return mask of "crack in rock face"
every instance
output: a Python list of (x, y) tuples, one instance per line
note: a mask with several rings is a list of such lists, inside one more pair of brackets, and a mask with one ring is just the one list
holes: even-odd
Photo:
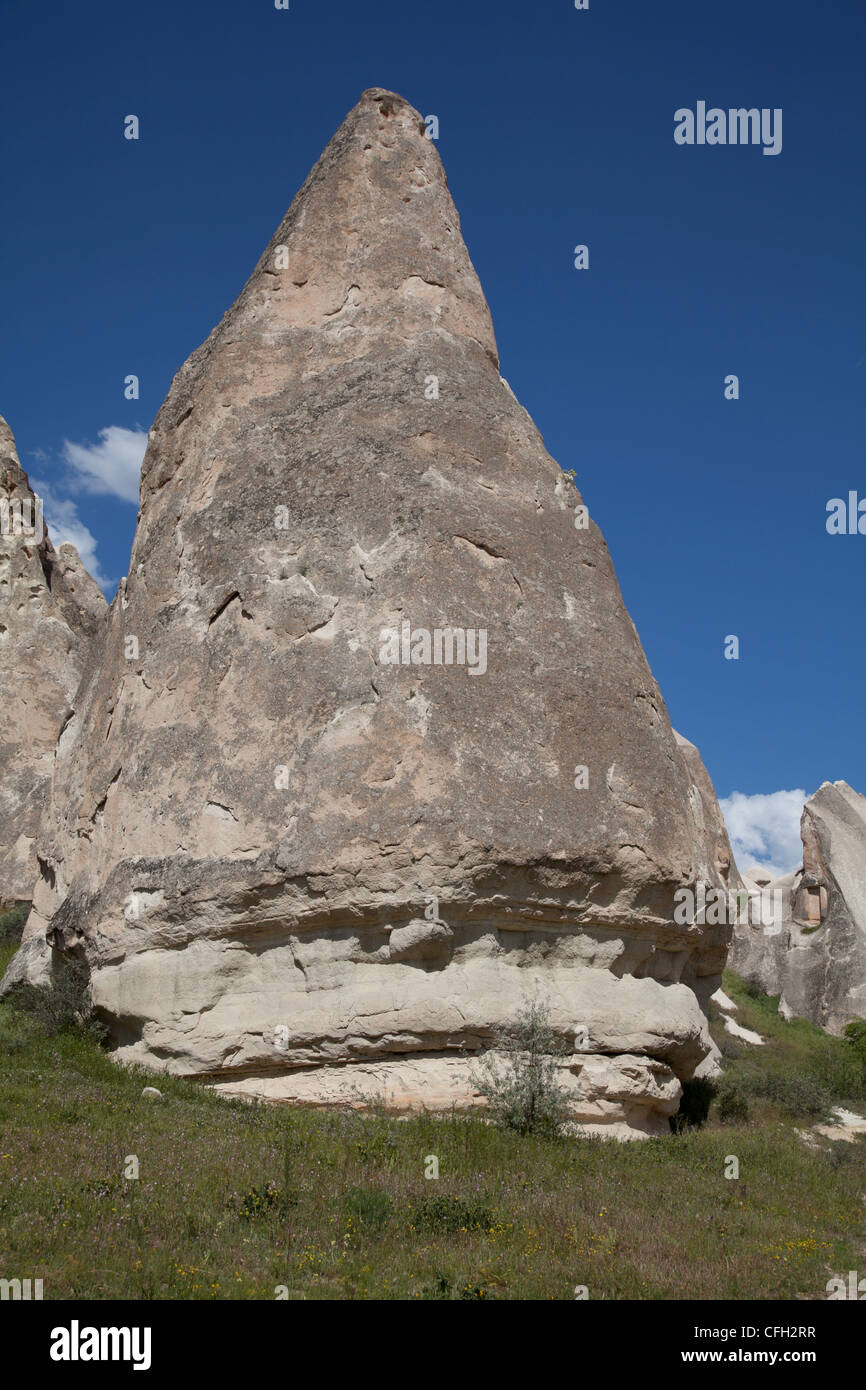
[[(621, 1137), (663, 1132), (683, 1081), (714, 1062), (703, 1006), (721, 980), (727, 929), (674, 922), (674, 891), (700, 876), (719, 886), (710, 779), (700, 784), (676, 740), (596, 525), (577, 514), (583, 503), (500, 373), (492, 323), (435, 147), (418, 112), (398, 95), (371, 88), (343, 122), (285, 215), (233, 306), (178, 372), (149, 435), (130, 573), (108, 615), (88, 679), (65, 693), (74, 710), (59, 750), (38, 849), (44, 864), (24, 942), (6, 981), (49, 982), (67, 942), (86, 958), (94, 1001), (121, 1058), (272, 1098), (345, 1103), (347, 1086), (386, 1093), (401, 1106), (477, 1105), (470, 1063), (537, 993), (572, 1052), (565, 1063), (576, 1122)], [(397, 634), (386, 660), (383, 633)]]

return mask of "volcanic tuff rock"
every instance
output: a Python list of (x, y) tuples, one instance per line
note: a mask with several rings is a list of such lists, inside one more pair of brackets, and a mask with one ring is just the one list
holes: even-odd
[(693, 817), (704, 847), (704, 859), (701, 872), (696, 876), (707, 884), (722, 882), (728, 892), (733, 893), (743, 887), (734, 859), (724, 819), (710, 778), (696, 746), (674, 730), (674, 736), (691, 778), (690, 799)]
[(38, 871), (35, 852), (36, 829), (48, 789), (57, 737), (70, 710), (92, 639), (107, 610), (105, 598), (85, 569), (74, 546), (66, 544), (57, 553), (37, 517), (36, 500), (19, 462), (12, 431), (0, 416), (0, 709), (0, 905), (29, 900)]
[(579, 493), (546, 452), (537, 430), (500, 375), (492, 324), (437, 154), (419, 114), (396, 94), (367, 90), (316, 164), (233, 307), (178, 373), (149, 437), (130, 573), (111, 610), (101, 664), (84, 684), (59, 749), (56, 794), (42, 840), (45, 874), (10, 979), (47, 980), (69, 955), (87, 958), (95, 1004), (110, 1025), (121, 1057), (271, 1097), (341, 1100), (352, 1085), (392, 1094), (396, 1105), (472, 1103), (471, 1059), (537, 990), (572, 1052), (576, 1116), (610, 1134), (664, 1130), (684, 1080), (712, 1053), (701, 1004), (719, 985), (728, 929), (674, 924), (673, 891), (703, 873), (721, 887), (696, 815), (691, 780), (596, 526), (583, 527)]
[(801, 818), (803, 865), (797, 872), (775, 880), (747, 871), (743, 878), (763, 890), (769, 905), (770, 895), (777, 892), (784, 912), (777, 930), (737, 925), (731, 945), (730, 965), (746, 979), (771, 994), (780, 996), (780, 1012), (787, 1017), (800, 1016), (831, 1032), (839, 1034), (851, 1019), (866, 1016), (866, 799), (843, 781), (824, 783), (806, 803)]

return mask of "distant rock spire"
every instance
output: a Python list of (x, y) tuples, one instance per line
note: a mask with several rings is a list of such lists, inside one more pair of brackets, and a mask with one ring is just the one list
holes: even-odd
[(64, 545), (56, 552), (46, 530), (40, 504), (20, 463), (12, 432), (6, 420), (0, 417), (0, 904), (29, 900), (38, 870), (35, 847), (38, 824), (50, 780), (56, 740), (71, 707), (92, 640), (106, 612), (106, 599), (84, 568), (73, 545)]
[(801, 868), (774, 880), (749, 870), (743, 877), (771, 903), (776, 898), (782, 911), (770, 930), (746, 922), (736, 927), (731, 945), (731, 966), (767, 994), (780, 996), (779, 1010), (785, 1018), (803, 1017), (832, 1033), (841, 1033), (849, 1022), (866, 1016), (866, 798), (843, 781), (824, 782), (804, 805), (800, 828), (804, 859)]

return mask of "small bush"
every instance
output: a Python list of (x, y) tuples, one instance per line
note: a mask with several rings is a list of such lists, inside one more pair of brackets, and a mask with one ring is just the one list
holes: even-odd
[(433, 1284), (425, 1286), (422, 1290), (421, 1297), (426, 1300), (490, 1300), (494, 1298), (484, 1286), (467, 1282), (459, 1284), (448, 1274), (440, 1273)]
[[(737, 1097), (739, 1102), (767, 1101), (777, 1105), (792, 1117), (821, 1119), (829, 1116), (833, 1105), (833, 1099), (826, 1089), (811, 1076), (770, 1071), (743, 1075), (734, 1082), (726, 1083), (725, 1091), (732, 1097), (725, 1105), (732, 1118), (738, 1107), (733, 1098)], [(720, 1108), (718, 1117), (723, 1118)]]
[[(101, 1199), (109, 1197), (113, 1198), (124, 1189), (123, 1180), (117, 1177), (106, 1179), (97, 1180), (84, 1184), (82, 1190), (85, 1196), (92, 1198)], [(65, 1210), (65, 1203), (58, 1209)]]
[[(358, 1156), (361, 1161), (370, 1165), (388, 1168), (392, 1167), (398, 1155), (398, 1146), (396, 1138), (389, 1130), (376, 1130), (365, 1135), (355, 1145)], [(369, 1120), (362, 1122), (371, 1126), (376, 1125), (376, 1121)]]
[(749, 1106), (747, 1098), (733, 1084), (726, 1084), (720, 1088), (716, 1106), (716, 1115), (722, 1123), (745, 1123), (749, 1118)]
[(851, 1167), (856, 1159), (855, 1147), (849, 1141), (831, 1141), (827, 1156), (827, 1160), (830, 1166), (835, 1169)]
[(424, 1199), (414, 1207), (410, 1215), (409, 1223), (411, 1230), (454, 1234), (463, 1231), (488, 1231), (494, 1223), (494, 1216), (488, 1207), (480, 1202), (467, 1203), (455, 1196), (433, 1196)]
[(447, 1300), (452, 1297), (453, 1281), (449, 1274), (439, 1273), (433, 1284), (424, 1286), (422, 1290), (422, 1298), (426, 1300)]
[(866, 1099), (866, 1063), (861, 1062), (857, 1054), (857, 1044), (849, 1045), (850, 1038), (840, 1043), (836, 1038), (826, 1040), (818, 1046), (808, 1060), (806, 1073), (825, 1091), (837, 1101), (851, 1100), (856, 1101)]
[(0, 945), (4, 945), (10, 942), (19, 940), (30, 910), (29, 904), (18, 904), (0, 914)]
[[(556, 1059), (569, 1051), (565, 1042), (553, 1032), (546, 1008), (537, 1000), (526, 1004), (512, 1027), (499, 1030), (494, 1034), (493, 1049), (482, 1058), (472, 1078), (476, 1090), (487, 1099), (491, 1117), (498, 1126), (524, 1134), (554, 1138), (560, 1135), (569, 1112), (570, 1102), (568, 1094), (560, 1084)], [(497, 1058), (497, 1051), (506, 1055)]]
[(390, 1216), (392, 1204), (389, 1195), (380, 1189), (369, 1187), (357, 1187), (344, 1194), (343, 1205), (345, 1213), (369, 1227), (381, 1228), (386, 1224)]
[(68, 961), (54, 976), (50, 987), (38, 988), (28, 983), (19, 985), (12, 995), (12, 1001), (16, 1007), (29, 1015), (38, 1029), (50, 1036), (73, 1030), (83, 1031), (101, 1043), (107, 1038), (107, 1028), (94, 1017), (89, 997), (89, 977), (85, 966), (79, 962)]
[(760, 1094), (780, 1105), (780, 1107), (795, 1117), (824, 1117), (832, 1110), (832, 1100), (823, 1087), (809, 1076), (778, 1074), (769, 1073), (761, 1079)]
[(860, 1087), (866, 1086), (866, 1020), (857, 1018), (848, 1023), (845, 1028), (843, 1035), (848, 1046), (849, 1053), (859, 1074)]
[(286, 1191), (270, 1181), (264, 1187), (252, 1187), (239, 1198), (234, 1199), (235, 1210), (241, 1220), (252, 1221), (271, 1216), (285, 1216), (289, 1208), (297, 1204), (298, 1198), (296, 1193)]

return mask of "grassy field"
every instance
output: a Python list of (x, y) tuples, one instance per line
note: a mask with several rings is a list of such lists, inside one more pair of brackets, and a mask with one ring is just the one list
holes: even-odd
[[(0, 1002), (0, 1278), (42, 1278), (45, 1299), (274, 1299), (279, 1288), (291, 1299), (572, 1299), (581, 1284), (593, 1299), (823, 1298), (830, 1274), (863, 1267), (866, 1259), (866, 1142), (806, 1144), (795, 1130), (811, 1126), (832, 1101), (864, 1106), (863, 1086), (845, 1046), (801, 1022), (784, 1023), (771, 1000), (751, 997), (730, 974), (725, 987), (740, 1004), (738, 1019), (770, 1040), (761, 1050), (733, 1043), (716, 1019), (713, 1030), (726, 1051), (727, 1123), (718, 1118), (719, 1097), (704, 1125), (640, 1144), (523, 1138), (472, 1119), (395, 1118), (226, 1103), (190, 1082), (158, 1077), (164, 1101), (148, 1103), (140, 1091), (155, 1078), (116, 1067), (94, 1039), (74, 1025), (52, 1033), (39, 1016)], [(732, 1154), (739, 1160), (739, 1179), (724, 1177)], [(439, 1180), (424, 1177), (432, 1154), (438, 1159)], [(15, 942), (7, 939), (0, 961), (4, 968)]]

